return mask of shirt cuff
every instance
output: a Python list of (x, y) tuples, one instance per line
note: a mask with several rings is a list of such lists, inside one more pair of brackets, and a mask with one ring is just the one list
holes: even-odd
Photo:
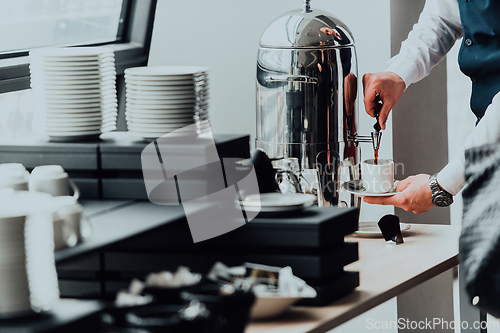
[(441, 170), (437, 176), (437, 181), (441, 188), (442, 188), (454, 196), (464, 187), (466, 183), (465, 178), (465, 157), (463, 153), (456, 156)]
[(418, 67), (415, 61), (407, 59), (401, 56), (397, 55), (388, 61), (388, 66), (386, 71), (394, 73), (401, 77), (405, 83), (405, 89), (409, 88), (409, 85), (416, 81), (419, 75), (418, 71)]

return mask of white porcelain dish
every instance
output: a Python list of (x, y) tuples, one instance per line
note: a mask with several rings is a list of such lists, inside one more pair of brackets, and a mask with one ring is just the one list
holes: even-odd
[[(195, 91), (195, 89), (194, 85), (173, 85), (169, 86), (165, 86), (161, 88), (164, 88), (160, 91), (155, 91), (140, 89), (141, 88), (138, 89), (134, 86), (128, 86), (126, 87), (126, 91), (127, 93), (136, 94), (147, 95), (156, 96), (160, 95), (160, 97), (164, 93), (179, 91)], [(203, 88), (203, 90), (205, 89), (207, 88)]]
[(349, 193), (357, 195), (361, 197), (369, 196), (378, 197), (383, 197), (392, 196), (396, 194), (396, 189), (398, 181), (394, 181), (394, 186), (389, 192), (385, 193), (378, 193), (370, 192), (364, 189), (365, 188), (354, 189), (349, 186), (349, 182), (344, 182), (341, 186), (342, 189)]
[(272, 318), (284, 313), (287, 309), (299, 300), (305, 298), (314, 298), (317, 294), (315, 290), (311, 287), (306, 285), (299, 296), (285, 296), (277, 294), (267, 293), (256, 293), (256, 297), (255, 302), (251, 309), (250, 316), (251, 320), (260, 320)]
[[(379, 227), (378, 226), (377, 222), (359, 222), (358, 229), (353, 235), (359, 237), (374, 238), (378, 238), (383, 237)], [(402, 232), (409, 230), (412, 226), (406, 223), (400, 222), (400, 228)]]
[(194, 66), (150, 66), (148, 67), (142, 67), (130, 68), (125, 70), (125, 75), (133, 75), (140, 76), (157, 77), (180, 76), (190, 76), (197, 73), (208, 73), (208, 67)]

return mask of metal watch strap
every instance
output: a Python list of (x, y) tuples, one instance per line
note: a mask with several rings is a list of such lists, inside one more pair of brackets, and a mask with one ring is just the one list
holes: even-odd
[(435, 174), (429, 177), (429, 184), (431, 189), (432, 195), (432, 203), (437, 206), (440, 207), (446, 207), (452, 204), (453, 202), (453, 196), (445, 190), (440, 187), (437, 181), (437, 174)]

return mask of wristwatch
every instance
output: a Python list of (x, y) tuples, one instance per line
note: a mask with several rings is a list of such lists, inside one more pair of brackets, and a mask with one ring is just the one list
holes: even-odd
[(445, 190), (440, 187), (437, 181), (437, 173), (431, 176), (430, 175), (429, 182), (430, 188), (432, 192), (432, 202), (435, 206), (442, 207), (446, 207), (450, 206), (453, 202), (453, 196)]

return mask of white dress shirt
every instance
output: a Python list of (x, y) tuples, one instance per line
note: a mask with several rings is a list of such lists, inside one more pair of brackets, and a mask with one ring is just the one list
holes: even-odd
[[(442, 60), (455, 43), (463, 34), (457, 0), (427, 0), (417, 24), (415, 24), (407, 39), (402, 44), (400, 53), (391, 59), (387, 71), (395, 73), (403, 79), (407, 87), (412, 83), (419, 81), (429, 74), (432, 68)], [(495, 96), (478, 125), (467, 138), (458, 155), (453, 158), (439, 173), (437, 178), (439, 185), (454, 196), (465, 186), (464, 170), (465, 158), (464, 153), (465, 149), (479, 146), (500, 141), (500, 93)]]

